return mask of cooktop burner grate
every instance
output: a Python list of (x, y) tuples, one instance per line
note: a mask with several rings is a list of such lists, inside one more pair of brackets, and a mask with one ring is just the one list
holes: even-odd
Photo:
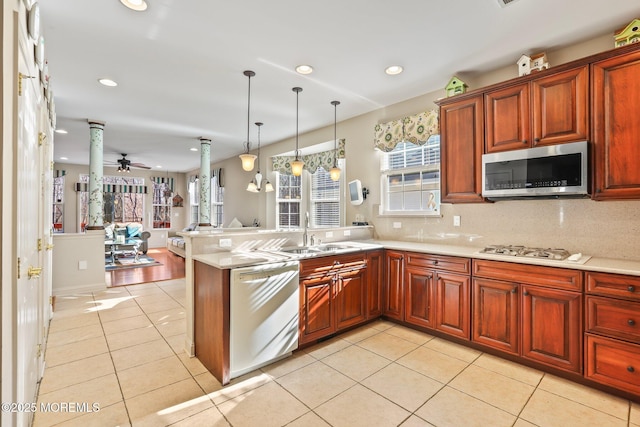
[(569, 257), (570, 253), (566, 249), (550, 248), (531, 248), (523, 246), (507, 245), (489, 245), (480, 251), (480, 253), (504, 255), (507, 256), (515, 256), (539, 258), (555, 260), (563, 260)]

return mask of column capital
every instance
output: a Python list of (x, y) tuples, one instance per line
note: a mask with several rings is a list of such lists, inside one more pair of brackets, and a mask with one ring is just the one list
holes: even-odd
[(87, 120), (90, 126), (91, 127), (89, 128), (94, 127), (104, 128), (105, 124), (105, 122), (103, 121), (102, 121), (90, 119)]
[(197, 139), (199, 139), (201, 143), (210, 144), (212, 140), (211, 138), (207, 138), (207, 137), (202, 136)]

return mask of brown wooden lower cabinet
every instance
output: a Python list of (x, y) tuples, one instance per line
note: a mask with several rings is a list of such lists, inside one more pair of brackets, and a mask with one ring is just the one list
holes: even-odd
[(470, 339), (470, 277), (468, 276), (446, 272), (437, 272), (436, 289), (436, 329), (451, 335), (466, 339)]
[[(316, 341), (344, 329), (365, 322), (369, 317), (370, 300), (368, 292), (370, 281), (378, 280), (381, 274), (375, 271), (368, 275), (368, 258), (366, 252), (352, 255), (340, 255), (301, 260), (300, 295), (299, 344), (301, 345)], [(381, 269), (381, 264), (377, 263), (373, 266)]]
[(408, 323), (427, 328), (435, 328), (435, 310), (436, 306), (435, 299), (434, 272), (429, 270), (410, 266), (406, 268), (404, 294), (406, 299), (404, 303), (404, 320)]
[(367, 297), (368, 302), (367, 313), (367, 319), (376, 318), (382, 314), (383, 303), (382, 292), (384, 285), (384, 251), (380, 249), (367, 252), (367, 282), (368, 286)]
[(640, 395), (640, 345), (630, 343), (618, 340), (598, 336), (591, 334), (586, 334), (586, 362), (585, 377), (596, 382), (638, 395)]
[(515, 283), (489, 279), (473, 278), (473, 333), (472, 340), (479, 343), (513, 354), (519, 354), (519, 339), (520, 335), (519, 324), (520, 313), (519, 304), (519, 286)]
[(522, 285), (522, 337), (521, 356), (545, 364), (575, 372), (582, 373), (582, 294), (577, 292), (571, 292), (527, 285)]
[(405, 313), (404, 304), (404, 253), (399, 251), (385, 250), (385, 279), (383, 297), (383, 315), (390, 318), (402, 321)]

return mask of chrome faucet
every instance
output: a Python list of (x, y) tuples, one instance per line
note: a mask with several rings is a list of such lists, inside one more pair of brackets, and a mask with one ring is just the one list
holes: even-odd
[(302, 236), (303, 242), (303, 246), (306, 247), (308, 242), (308, 230), (310, 222), (309, 212), (307, 211), (305, 214), (305, 221), (303, 237)]

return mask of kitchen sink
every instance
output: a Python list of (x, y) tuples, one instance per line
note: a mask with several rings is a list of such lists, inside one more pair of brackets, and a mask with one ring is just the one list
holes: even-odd
[(319, 246), (317, 249), (324, 252), (327, 251), (339, 251), (351, 248), (349, 246), (332, 244), (328, 244), (328, 245)]
[(280, 250), (281, 252), (295, 254), (309, 255), (310, 254), (316, 254), (320, 252), (320, 250), (314, 248), (304, 247), (297, 247), (293, 248), (285, 248)]

